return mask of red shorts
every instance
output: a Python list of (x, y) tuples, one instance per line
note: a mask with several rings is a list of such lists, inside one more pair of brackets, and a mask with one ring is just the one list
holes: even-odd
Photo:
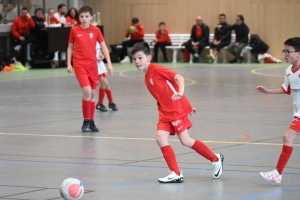
[(296, 131), (299, 132), (300, 132), (300, 118), (296, 117), (295, 116), (290, 126), (291, 129)]
[(172, 135), (179, 134), (181, 133), (187, 129), (189, 129), (192, 125), (191, 121), (189, 120), (188, 116), (185, 116), (183, 117), (173, 121), (167, 122), (158, 122), (157, 126), (157, 130), (163, 130), (168, 132)]
[(106, 77), (106, 73), (101, 73), (103, 74), (98, 74), (98, 78), (100, 79), (101, 77), (105, 78)]
[(92, 78), (87, 75), (88, 74), (79, 73), (75, 73), (76, 75), (76, 77), (79, 83), (81, 88), (88, 86), (91, 86), (92, 89), (96, 89), (98, 85), (99, 81), (97, 80), (96, 82), (91, 79)]

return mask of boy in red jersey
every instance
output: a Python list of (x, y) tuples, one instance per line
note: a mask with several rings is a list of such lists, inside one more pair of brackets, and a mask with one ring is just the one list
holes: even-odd
[(72, 73), (72, 64), (73, 64), (76, 77), (77, 78), (83, 93), (82, 98), (82, 105), (83, 119), (84, 117), (82, 128), (81, 128), (83, 132), (98, 132), (99, 130), (95, 125), (94, 121), (95, 103), (95, 92), (98, 85), (98, 71), (96, 55), (96, 42), (99, 42), (103, 54), (107, 61), (107, 65), (108, 71), (112, 76), (113, 70), (110, 59), (108, 50), (101, 32), (100, 33), (100, 29), (90, 24), (93, 14), (92, 9), (88, 6), (82, 6), (79, 11), (79, 17), (81, 25), (73, 27), (70, 32), (68, 49), (67, 52), (67, 65), (68, 63), (67, 71)]
[[(215, 154), (203, 143), (201, 141), (190, 138), (188, 130), (192, 125), (188, 117), (189, 113), (196, 112), (196, 109), (192, 108), (187, 98), (183, 95), (184, 91), (184, 78), (175, 72), (162, 66), (150, 63), (152, 57), (150, 54), (150, 49), (148, 44), (144, 42), (141, 42), (134, 45), (132, 49), (133, 61), (138, 70), (145, 72), (145, 83), (149, 91), (157, 101), (159, 116), (159, 121), (157, 125), (157, 131), (156, 140), (162, 152), (164, 158), (170, 170), (170, 174), (163, 178), (159, 178), (158, 181), (162, 183), (179, 183), (183, 182), (183, 176), (181, 171), (179, 170), (174, 152), (168, 141), (169, 135), (177, 135), (182, 145), (189, 147), (196, 151), (199, 154), (212, 162), (213, 167), (213, 178), (219, 178), (222, 173), (222, 167), (224, 158), (222, 154)], [(172, 84), (174, 92), (168, 84)]]
[(171, 39), (170, 39), (168, 30), (164, 27), (166, 26), (165, 22), (160, 22), (159, 24), (159, 28), (155, 33), (156, 37), (156, 41), (155, 38), (151, 43), (150, 45), (152, 45), (153, 42), (155, 42), (154, 49), (154, 57), (152, 61), (153, 62), (158, 62), (158, 49), (161, 48), (162, 54), (163, 52), (164, 62), (168, 62), (168, 60), (166, 52), (166, 46), (170, 46), (171, 44)]
[[(135, 17), (135, 18), (132, 19), (132, 24), (130, 25), (126, 31), (125, 37), (128, 38), (129, 38), (130, 35), (130, 39), (123, 42), (122, 45), (121, 56), (120, 54), (121, 63), (130, 63), (130, 59), (128, 55), (127, 48), (130, 47), (131, 47), (136, 43), (144, 41), (144, 34), (145, 32), (144, 27), (143, 25), (139, 23), (139, 19)], [(130, 28), (134, 28), (134, 32), (130, 32)]]
[(282, 52), (287, 62), (292, 64), (286, 69), (284, 77), (284, 82), (280, 88), (274, 89), (269, 89), (263, 86), (257, 86), (256, 91), (266, 94), (291, 94), (293, 100), (294, 118), (288, 130), (284, 133), (283, 138), (283, 144), (282, 151), (278, 160), (277, 164), (276, 169), (268, 172), (260, 172), (260, 175), (266, 180), (277, 183), (281, 183), (282, 177), (282, 173), (292, 153), (293, 149), (293, 141), (300, 131), (300, 78), (299, 80), (300, 74), (300, 37), (293, 37), (295, 38), (290, 38), (284, 42), (284, 49)]

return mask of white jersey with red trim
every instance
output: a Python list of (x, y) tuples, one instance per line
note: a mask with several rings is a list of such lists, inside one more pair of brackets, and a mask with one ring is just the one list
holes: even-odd
[[(97, 61), (98, 69), (98, 74), (102, 74), (107, 72), (105, 65), (103, 61)], [(97, 41), (96, 48), (96, 57), (98, 58), (100, 54), (100, 51), (101, 47), (99, 43)]]
[(281, 87), (282, 89), (285, 93), (290, 95), (291, 94), (293, 102), (293, 105), (294, 117), (296, 117), (300, 118), (300, 70), (296, 70), (296, 71), (292, 69), (292, 65), (286, 69), (284, 78), (284, 82)]

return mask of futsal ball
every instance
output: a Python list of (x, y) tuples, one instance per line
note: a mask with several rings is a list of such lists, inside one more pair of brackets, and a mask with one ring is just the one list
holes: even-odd
[(136, 27), (134, 26), (130, 26), (128, 30), (130, 34), (131, 33), (132, 34), (136, 32)]
[(83, 185), (81, 181), (75, 178), (68, 178), (64, 180), (60, 187), (60, 191), (61, 197), (65, 200), (77, 200), (81, 199), (84, 193), (84, 189)]

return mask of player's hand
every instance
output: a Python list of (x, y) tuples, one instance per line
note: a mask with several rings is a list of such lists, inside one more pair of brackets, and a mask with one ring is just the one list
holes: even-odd
[(216, 25), (215, 27), (219, 29), (223, 26), (221, 25)]
[(196, 108), (192, 108), (192, 112), (188, 115), (192, 116), (193, 113), (196, 114), (197, 110)]
[(21, 36), (20, 39), (22, 41), (26, 40), (25, 39), (25, 37)]
[(105, 58), (103, 54), (101, 52), (99, 56), (97, 59), (97, 61), (101, 61)]
[(173, 101), (181, 99), (183, 95), (182, 93), (176, 93), (172, 95), (172, 99)]
[(70, 74), (73, 70), (73, 67), (70, 65), (67, 66), (67, 70)]
[(262, 86), (258, 86), (254, 89), (258, 92), (262, 92), (260, 93), (268, 94), (269, 93), (269, 89), (265, 88), (267, 87)]
[(235, 47), (238, 47), (239, 45), (239, 43), (235, 43)]
[(30, 18), (31, 18), (31, 16), (28, 12), (27, 14), (27, 17)]
[(111, 64), (108, 64), (107, 67), (108, 73), (113, 76), (113, 68)]
[(217, 39), (216, 41), (215, 39), (213, 42), (214, 45), (217, 45), (218, 43)]

